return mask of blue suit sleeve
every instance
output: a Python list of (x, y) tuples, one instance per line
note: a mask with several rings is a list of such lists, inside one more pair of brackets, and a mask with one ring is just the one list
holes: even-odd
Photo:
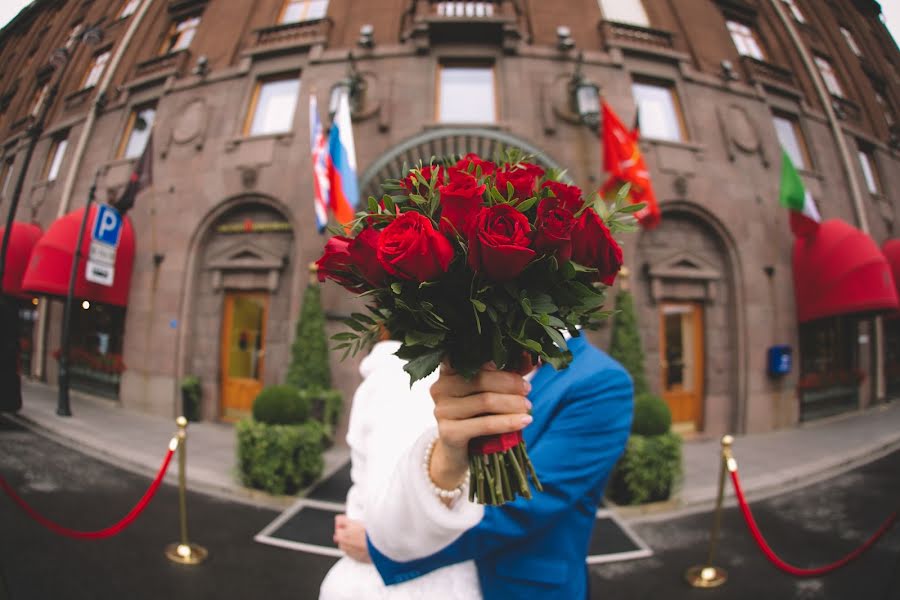
[(609, 475), (625, 446), (630, 431), (633, 407), (633, 389), (631, 378), (619, 367), (595, 372), (589, 377), (579, 378), (536, 446), (529, 453), (544, 489), (530, 500), (520, 498), (501, 507), (486, 507), (482, 521), (444, 549), (428, 557), (403, 563), (391, 561), (369, 543), (371, 558), (387, 584), (414, 578), (442, 567), (464, 561), (483, 558), (512, 549), (519, 543), (554, 527), (560, 518), (573, 509), (595, 510)]

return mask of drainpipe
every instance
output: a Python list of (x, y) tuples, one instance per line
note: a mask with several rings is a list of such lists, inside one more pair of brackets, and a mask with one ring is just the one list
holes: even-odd
[[(803, 63), (812, 80), (818, 96), (826, 114), (826, 118), (837, 146), (839, 157), (849, 184), (856, 217), (860, 229), (868, 235), (870, 232), (859, 181), (857, 177), (851, 153), (848, 148), (840, 123), (835, 113), (830, 95), (814, 62), (797, 31), (791, 18), (786, 14), (786, 10), (782, 5), (782, 0), (769, 0), (775, 11), (789, 35), (800, 56)], [(883, 337), (883, 320), (879, 315), (874, 322), (875, 368), (875, 392), (876, 400), (883, 399), (885, 395)]]

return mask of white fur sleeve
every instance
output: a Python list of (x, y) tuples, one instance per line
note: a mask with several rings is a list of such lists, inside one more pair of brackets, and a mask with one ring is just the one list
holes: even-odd
[(485, 511), (482, 505), (469, 502), (468, 497), (461, 497), (449, 508), (435, 494), (423, 468), (424, 457), (428, 445), (436, 435), (436, 429), (430, 428), (418, 438), (409, 451), (402, 457), (384, 489), (375, 495), (375, 501), (368, 511), (367, 532), (372, 543), (380, 552), (395, 561), (407, 561), (428, 556), (448, 546), (464, 532), (480, 522)]

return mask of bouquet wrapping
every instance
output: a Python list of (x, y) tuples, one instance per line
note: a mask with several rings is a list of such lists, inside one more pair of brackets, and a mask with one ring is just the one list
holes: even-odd
[[(365, 208), (348, 227), (348, 235), (334, 235), (317, 262), (319, 281), (332, 280), (365, 300), (365, 311), (346, 318), (347, 330), (332, 337), (346, 356), (374, 343), (385, 330), (402, 344), (396, 355), (406, 360), (405, 369), (412, 383), (429, 375), (444, 361), (468, 379), (475, 376), (490, 361), (499, 369), (519, 371), (525, 366), (545, 362), (560, 370), (572, 360), (564, 332), (576, 336), (610, 315), (602, 310), (606, 286), (611, 285), (622, 264), (622, 251), (611, 234), (634, 229), (633, 213), (642, 207), (626, 202), (627, 188), (609, 205), (595, 194), (585, 199), (580, 189), (561, 181), (565, 173), (545, 170), (514, 151), (507, 151), (495, 162), (470, 154), (460, 159), (431, 160), (431, 164), (409, 170), (402, 179), (384, 181), (385, 194), (379, 199), (370, 197)], [(475, 439), (470, 444), (470, 499), (486, 504), (501, 504), (521, 496), (531, 498), (529, 479), (538, 491), (541, 485), (527, 454), (521, 432)]]

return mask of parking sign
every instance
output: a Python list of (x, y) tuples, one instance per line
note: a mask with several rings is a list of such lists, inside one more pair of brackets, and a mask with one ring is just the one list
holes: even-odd
[(117, 210), (110, 206), (105, 204), (99, 204), (92, 230), (92, 239), (99, 241), (114, 247), (118, 246), (122, 223), (122, 219)]

